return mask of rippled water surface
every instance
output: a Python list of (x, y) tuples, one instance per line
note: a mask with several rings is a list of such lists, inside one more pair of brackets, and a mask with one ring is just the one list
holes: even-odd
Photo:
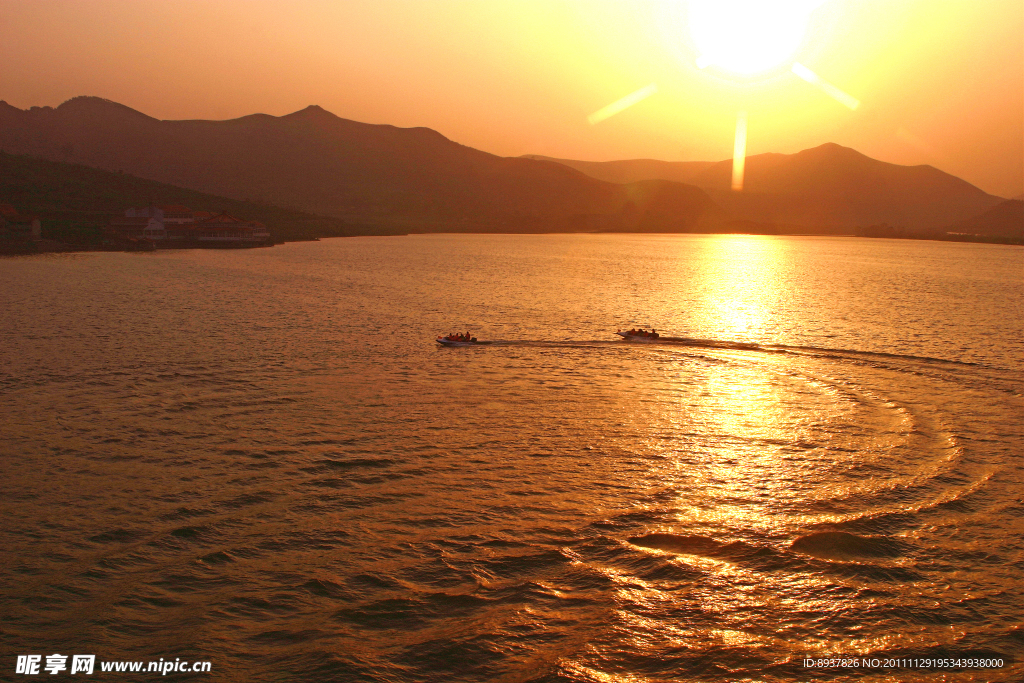
[[(1024, 674), (1024, 251), (1016, 247), (884, 240), (723, 236), (434, 236), (326, 240), (253, 251), (195, 251), (20, 257), (0, 260), (0, 514), (0, 638), (4, 679), (14, 670), (15, 654), (94, 653), (102, 660), (205, 659), (214, 664), (206, 680), (468, 681), (1017, 680)], [(996, 653), (1009, 661), (1000, 671), (805, 670), (804, 656), (926, 657)], [(467, 329), (492, 346), (438, 349), (435, 335)], [(654, 344), (620, 342), (614, 330), (653, 325), (667, 340)]]

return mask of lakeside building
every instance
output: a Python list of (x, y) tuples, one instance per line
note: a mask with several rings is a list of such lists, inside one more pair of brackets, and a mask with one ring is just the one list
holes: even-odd
[(37, 216), (20, 214), (10, 203), (0, 203), (0, 237), (8, 239), (33, 240), (37, 241), (41, 239), (41, 222)]
[(180, 204), (163, 206), (133, 207), (126, 210), (123, 217), (114, 218), (107, 229), (118, 237), (133, 240), (151, 240), (157, 248), (220, 248), (264, 246), (270, 244), (270, 234), (265, 225), (257, 221), (246, 221), (224, 212), (213, 214), (203, 211), (194, 211)]

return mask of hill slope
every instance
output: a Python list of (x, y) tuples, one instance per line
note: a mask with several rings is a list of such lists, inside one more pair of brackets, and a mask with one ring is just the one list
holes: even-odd
[(131, 173), (142, 177), (236, 199), (252, 199), (346, 219), (353, 224), (385, 226), (399, 230), (477, 230), (536, 231), (594, 229), (638, 229), (650, 202), (658, 203), (660, 192), (670, 192), (675, 213), (654, 222), (675, 225), (677, 229), (696, 229), (699, 222), (721, 213), (703, 190), (660, 187), (655, 194), (597, 180), (558, 163), (521, 158), (503, 158), (457, 144), (432, 130), (367, 124), (342, 119), (315, 106), (281, 117), (258, 114), (227, 121), (160, 121), (119, 104), (92, 97), (77, 97), (55, 108), (20, 110), (0, 101), (0, 150)]
[(274, 241), (306, 239), (325, 236), (340, 236), (364, 232), (339, 220), (267, 205), (229, 199), (123, 174), (78, 165), (0, 153), (0, 201), (12, 204), (22, 213), (40, 215), (45, 237), (83, 242), (99, 239), (99, 230), (113, 215), (122, 215), (125, 209), (132, 206), (178, 204), (197, 210), (215, 212), (226, 211), (243, 219), (260, 221), (267, 225)]
[(1015, 199), (1004, 201), (978, 216), (955, 223), (948, 228), (949, 232), (971, 235), (980, 235), (995, 236), (1020, 239), (1024, 238), (1024, 201)]

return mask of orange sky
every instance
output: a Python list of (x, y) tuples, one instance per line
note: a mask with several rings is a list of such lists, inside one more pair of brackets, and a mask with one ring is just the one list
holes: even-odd
[[(855, 148), (872, 157), (900, 164), (931, 164), (1003, 197), (1024, 193), (1024, 4), (1019, 0), (826, 0), (811, 16), (806, 39), (793, 58), (862, 103), (852, 111), (783, 67), (756, 78), (731, 77), (713, 67), (698, 70), (684, 2), (513, 0), (192, 0), (0, 0), (0, 98), (18, 107), (56, 105), (75, 95), (95, 95), (115, 100), (159, 118), (231, 118), (257, 112), (282, 115), (315, 103), (343, 117), (367, 122), (430, 127), (461, 143), (501, 155), (536, 154), (594, 160), (647, 157), (671, 160), (719, 160), (731, 157), (737, 110), (748, 110), (748, 154), (796, 151), (830, 141)], [(593, 125), (586, 118), (605, 105), (654, 82), (659, 92), (611, 118)]]

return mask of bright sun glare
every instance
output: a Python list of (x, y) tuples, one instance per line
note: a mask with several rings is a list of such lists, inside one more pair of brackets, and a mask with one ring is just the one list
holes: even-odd
[(692, 38), (698, 51), (698, 65), (702, 68), (712, 65), (742, 75), (751, 75), (772, 69), (790, 59), (803, 42), (810, 14), (822, 0), (692, 0), (689, 5), (689, 25)]

